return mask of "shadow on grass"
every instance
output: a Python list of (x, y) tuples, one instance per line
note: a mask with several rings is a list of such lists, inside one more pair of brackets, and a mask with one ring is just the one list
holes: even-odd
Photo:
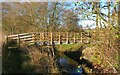
[(64, 52), (65, 55), (74, 60), (79, 64), (87, 64), (85, 65), (91, 69), (94, 67), (92, 63), (91, 61), (90, 63), (90, 61), (83, 58), (80, 60), (80, 58), (82, 55), (82, 51), (77, 51), (73, 52)]

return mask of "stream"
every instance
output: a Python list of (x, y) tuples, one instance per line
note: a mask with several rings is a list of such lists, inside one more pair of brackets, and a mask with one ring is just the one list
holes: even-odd
[(56, 62), (61, 73), (70, 73), (70, 75), (75, 75), (86, 74), (84, 70), (81, 65), (82, 64), (80, 64), (73, 59), (68, 56), (64, 53), (63, 52), (59, 52), (57, 51), (55, 55), (57, 56)]
[[(68, 60), (67, 59), (67, 58), (62, 57), (58, 59), (57, 60), (59, 68), (62, 72), (63, 73), (70, 73), (72, 75), (72, 73), (74, 73), (80, 75), (82, 72), (83, 71), (81, 66), (79, 66), (79, 67), (71, 63), (75, 63)], [(72, 59), (71, 58), (71, 60), (72, 60)]]

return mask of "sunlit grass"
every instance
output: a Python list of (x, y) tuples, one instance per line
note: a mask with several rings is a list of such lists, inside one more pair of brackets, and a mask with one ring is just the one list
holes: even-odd
[(56, 45), (56, 49), (63, 52), (68, 51), (76, 51), (80, 49), (82, 46), (83, 48), (83, 44), (77, 43), (75, 44), (64, 44)]

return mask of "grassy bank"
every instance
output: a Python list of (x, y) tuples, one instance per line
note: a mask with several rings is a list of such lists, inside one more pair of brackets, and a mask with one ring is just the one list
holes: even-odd
[(70, 51), (76, 51), (83, 48), (83, 44), (77, 43), (75, 44), (63, 44), (57, 45), (55, 46), (56, 50), (63, 52)]

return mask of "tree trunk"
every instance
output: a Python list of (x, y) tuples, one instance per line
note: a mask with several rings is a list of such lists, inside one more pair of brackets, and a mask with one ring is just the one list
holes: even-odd
[(110, 2), (108, 2), (108, 23), (111, 24), (110, 21)]

